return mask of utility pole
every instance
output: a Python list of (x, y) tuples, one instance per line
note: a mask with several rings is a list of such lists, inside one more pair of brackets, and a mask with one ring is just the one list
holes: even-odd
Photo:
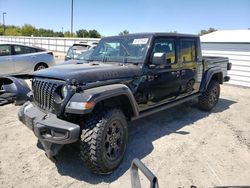
[(73, 0), (71, 2), (71, 38), (73, 35)]
[(5, 35), (5, 14), (8, 14), (5, 12), (1, 13), (3, 14), (3, 35)]

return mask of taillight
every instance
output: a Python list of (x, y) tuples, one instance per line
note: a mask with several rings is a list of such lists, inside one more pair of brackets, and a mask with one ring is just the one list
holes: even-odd
[(53, 56), (53, 52), (50, 52), (46, 53)]

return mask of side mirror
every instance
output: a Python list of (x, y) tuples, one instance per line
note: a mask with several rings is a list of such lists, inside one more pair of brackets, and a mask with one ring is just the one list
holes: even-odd
[(162, 53), (156, 52), (157, 53), (153, 53), (152, 62), (152, 64), (159, 65), (168, 63), (167, 62), (166, 57), (166, 53)]

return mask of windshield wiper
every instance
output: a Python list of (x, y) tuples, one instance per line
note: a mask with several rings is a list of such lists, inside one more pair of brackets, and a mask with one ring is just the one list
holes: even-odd
[(126, 57), (124, 57), (123, 62), (123, 64), (130, 64), (137, 65), (141, 63), (137, 62), (128, 61), (128, 58)]

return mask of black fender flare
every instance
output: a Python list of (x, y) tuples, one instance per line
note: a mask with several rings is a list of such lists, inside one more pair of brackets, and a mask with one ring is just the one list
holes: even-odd
[(200, 87), (200, 91), (202, 92), (206, 90), (212, 78), (215, 74), (218, 74), (219, 76), (219, 83), (222, 84), (223, 84), (223, 72), (221, 68), (217, 66), (210, 68), (204, 72), (206, 73), (203, 74), (203, 76)]
[(27, 94), (31, 91), (28, 85), (25, 81), (25, 80), (19, 78), (11, 77), (0, 77), (0, 87), (5, 91), (3, 92), (13, 93), (15, 96), (15, 104), (17, 105), (21, 105), (25, 103), (26, 101), (30, 100), (30, 98)]
[(94, 102), (94, 104), (96, 104), (107, 99), (114, 97), (122, 96), (126, 96), (129, 100), (129, 104), (132, 109), (132, 116), (135, 117), (139, 116), (139, 111), (138, 106), (133, 94), (130, 89), (126, 85), (122, 84), (111, 84), (113, 85), (109, 85), (97, 87), (85, 90), (81, 93), (75, 93), (71, 98), (67, 104), (65, 110), (66, 113), (81, 114), (86, 114), (91, 113), (94, 108), (95, 107), (88, 109), (74, 109), (70, 107), (70, 103), (73, 102), (82, 102), (86, 103), (89, 102)]

